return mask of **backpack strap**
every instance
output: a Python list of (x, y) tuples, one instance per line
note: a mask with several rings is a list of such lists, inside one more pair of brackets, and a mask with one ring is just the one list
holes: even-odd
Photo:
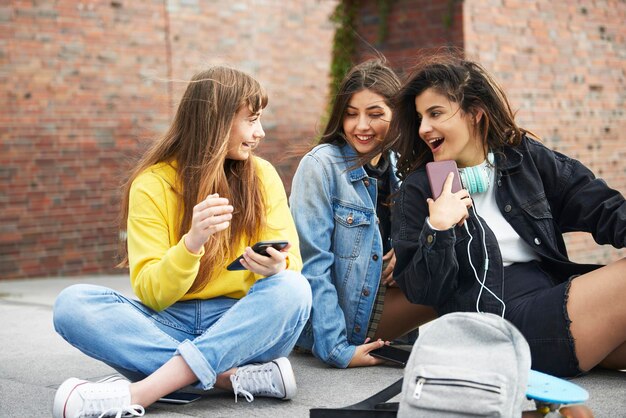
[(310, 409), (310, 418), (342, 418), (346, 417), (365, 418), (395, 418), (398, 410), (398, 402), (387, 403), (386, 401), (401, 393), (403, 380), (402, 378), (389, 386), (368, 398), (358, 403), (341, 408), (314, 408)]

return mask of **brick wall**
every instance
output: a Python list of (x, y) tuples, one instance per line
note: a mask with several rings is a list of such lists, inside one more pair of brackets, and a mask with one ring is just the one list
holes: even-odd
[[(496, 76), (507, 92), (520, 124), (541, 136), (547, 145), (578, 159), (622, 193), (626, 192), (626, 148), (620, 138), (626, 131), (625, 103), (626, 99), (625, 73), (626, 43), (626, 3), (622, 0), (597, 1), (591, 6), (584, 0), (555, 1), (497, 0), (453, 0), (449, 1), (393, 0), (388, 20), (389, 32), (386, 42), (376, 43), (376, 35), (380, 20), (377, 14), (377, 1), (366, 0), (360, 9), (357, 29), (362, 39), (355, 62), (372, 55), (367, 43), (373, 44), (400, 70), (410, 67), (419, 49), (448, 45), (462, 47), (469, 58), (479, 61)], [(626, 251), (595, 244), (589, 234), (578, 233), (565, 235), (571, 258), (579, 262), (604, 263), (626, 256)]]
[[(547, 145), (581, 161), (611, 186), (624, 194), (626, 190), (626, 150), (623, 139), (626, 128), (625, 104), (626, 100), (626, 26), (626, 3), (622, 0), (595, 1), (592, 6), (585, 0), (554, 1), (544, 0), (530, 2), (522, 0), (465, 0), (463, 9), (465, 36), (465, 49), (467, 56), (482, 63), (495, 74), (507, 92), (519, 124), (541, 136)], [(596, 245), (589, 234), (566, 234), (567, 245), (573, 259), (581, 262), (604, 263), (626, 256), (626, 251)]]
[(462, 1), (402, 0), (388, 1), (391, 5), (387, 19), (387, 33), (382, 40), (379, 31), (383, 23), (378, 0), (367, 0), (359, 2), (361, 6), (358, 11), (357, 26), (358, 37), (356, 62), (375, 55), (374, 49), (382, 52), (392, 66), (400, 72), (411, 67), (416, 61), (416, 51), (421, 48), (429, 49), (447, 46), (463, 48), (463, 26)]
[[(0, 279), (112, 272), (118, 240), (116, 222), (119, 184), (139, 151), (166, 128), (187, 78), (207, 64), (231, 64), (255, 75), (268, 89), (271, 103), (264, 116), (267, 138), (258, 153), (274, 161), (288, 186), (298, 158), (283, 158), (290, 145), (311, 141), (325, 106), (332, 26), (327, 19), (338, 0), (260, 1), (195, 0), (123, 1), (16, 0), (0, 7), (0, 139)], [(373, 47), (383, 52), (397, 69), (411, 67), (417, 49), (448, 45), (464, 47), (468, 56), (481, 62), (498, 77), (509, 94), (521, 124), (543, 136), (548, 145), (580, 159), (620, 192), (626, 190), (625, 148), (619, 144), (619, 134), (626, 131), (624, 75), (625, 2), (621, 0), (597, 1), (592, 8), (584, 1), (465, 0), (461, 1), (394, 0), (388, 18), (388, 35), (382, 40), (376, 38), (380, 24), (378, 0), (361, 0), (357, 25), (360, 38), (356, 61), (373, 55)], [(568, 245), (576, 261), (608, 262), (626, 253), (594, 245), (586, 234), (568, 237)]]
[[(166, 80), (185, 80), (208, 64), (227, 63), (254, 74), (270, 93), (270, 106), (264, 116), (267, 137), (259, 153), (276, 162), (290, 144), (311, 138), (325, 105), (331, 41), (334, 30), (328, 19), (337, 1), (301, 0), (297, 2), (241, 0), (104, 1), (32, 0), (0, 5), (0, 126), (0, 278), (12, 278), (88, 274), (113, 271), (118, 240), (117, 221), (119, 185), (139, 151), (166, 128), (185, 83)], [(287, 183), (298, 160), (288, 158), (277, 163)]]

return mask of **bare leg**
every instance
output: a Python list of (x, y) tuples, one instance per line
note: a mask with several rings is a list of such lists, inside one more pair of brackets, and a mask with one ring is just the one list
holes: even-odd
[(181, 356), (174, 356), (167, 362), (153, 373), (142, 380), (131, 384), (130, 386), (131, 398), (131, 403), (141, 405), (145, 407), (149, 406), (163, 396), (180, 389), (197, 381), (197, 377), (191, 370), (185, 361)]
[(568, 313), (571, 321), (571, 331), (575, 341), (575, 348), (580, 368), (585, 371), (605, 361), (607, 366), (618, 367), (626, 367), (626, 349), (624, 345), (626, 341), (626, 304), (622, 301), (626, 292), (626, 259), (622, 259), (590, 273), (577, 277), (572, 281), (567, 306)]
[(604, 368), (618, 370), (626, 370), (626, 342), (608, 355), (599, 365)]
[(230, 376), (234, 374), (237, 370), (237, 368), (233, 368), (217, 376), (216, 380), (215, 387), (225, 390), (232, 391), (233, 389), (232, 384), (230, 380)]
[[(141, 405), (145, 407), (149, 406), (163, 396), (176, 391), (197, 381), (197, 377), (192, 371), (182, 357), (177, 355), (173, 357), (166, 363), (152, 374), (144, 379), (130, 385), (131, 399), (131, 403)], [(238, 369), (234, 368), (217, 376), (215, 386), (227, 390), (232, 390), (232, 386), (230, 380), (230, 376)]]
[(435, 310), (429, 306), (413, 304), (407, 300), (400, 288), (396, 287), (390, 287), (386, 289), (383, 310), (374, 339), (392, 340), (401, 336), (427, 322), (437, 317)]

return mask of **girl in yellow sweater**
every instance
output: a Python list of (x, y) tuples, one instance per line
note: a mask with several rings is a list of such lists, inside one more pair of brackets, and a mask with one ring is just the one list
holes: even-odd
[[(297, 235), (280, 178), (270, 163), (253, 155), (253, 151), (265, 136), (260, 119), (268, 100), (263, 88), (249, 75), (227, 67), (214, 67), (193, 77), (182, 98), (174, 120), (167, 133), (148, 150), (128, 180), (122, 195), (122, 218), (127, 229), (127, 258), (133, 290), (140, 300), (132, 300), (111, 289), (89, 285), (74, 285), (61, 292), (54, 306), (54, 322), (57, 332), (71, 344), (90, 356), (107, 363), (134, 382), (118, 377), (94, 383), (74, 378), (66, 380), (56, 392), (53, 409), (54, 417), (133, 415), (142, 417), (145, 408), (163, 396), (194, 383), (205, 390), (215, 387), (234, 391), (252, 402), (254, 395), (290, 399), (297, 389), (293, 372), (287, 357), (309, 316), (312, 295), (307, 281), (299, 272), (302, 266)], [(282, 250), (268, 248), (266, 256), (256, 253), (249, 247), (258, 240), (286, 240), (290, 244)], [(241, 263), (247, 270), (229, 271), (225, 267), (240, 254), (244, 254)]]

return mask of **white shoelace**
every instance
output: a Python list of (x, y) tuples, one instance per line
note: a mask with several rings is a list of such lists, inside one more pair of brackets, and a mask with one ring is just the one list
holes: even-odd
[(254, 399), (253, 393), (277, 393), (272, 383), (272, 373), (271, 369), (258, 369), (250, 372), (244, 372), (239, 375), (236, 373), (230, 376), (230, 380), (232, 385), (235, 396), (235, 402), (237, 402), (237, 397), (239, 394), (244, 396), (248, 402), (252, 402)]
[(145, 414), (145, 410), (141, 405), (136, 404), (123, 407), (115, 407), (105, 411), (97, 418), (101, 418), (111, 416), (110, 414), (116, 413), (115, 418), (122, 418), (123, 416), (140, 417)]
[[(97, 418), (109, 417), (115, 414), (115, 418), (122, 418), (123, 416), (140, 417), (145, 414), (145, 410), (141, 405), (135, 404), (120, 406), (111, 406), (112, 400), (116, 398), (95, 399), (85, 398), (82, 411), (77, 412), (76, 417), (87, 416), (96, 416), (96, 414), (101, 413)], [(119, 379), (112, 376), (101, 380), (97, 383), (104, 383), (119, 380)]]

